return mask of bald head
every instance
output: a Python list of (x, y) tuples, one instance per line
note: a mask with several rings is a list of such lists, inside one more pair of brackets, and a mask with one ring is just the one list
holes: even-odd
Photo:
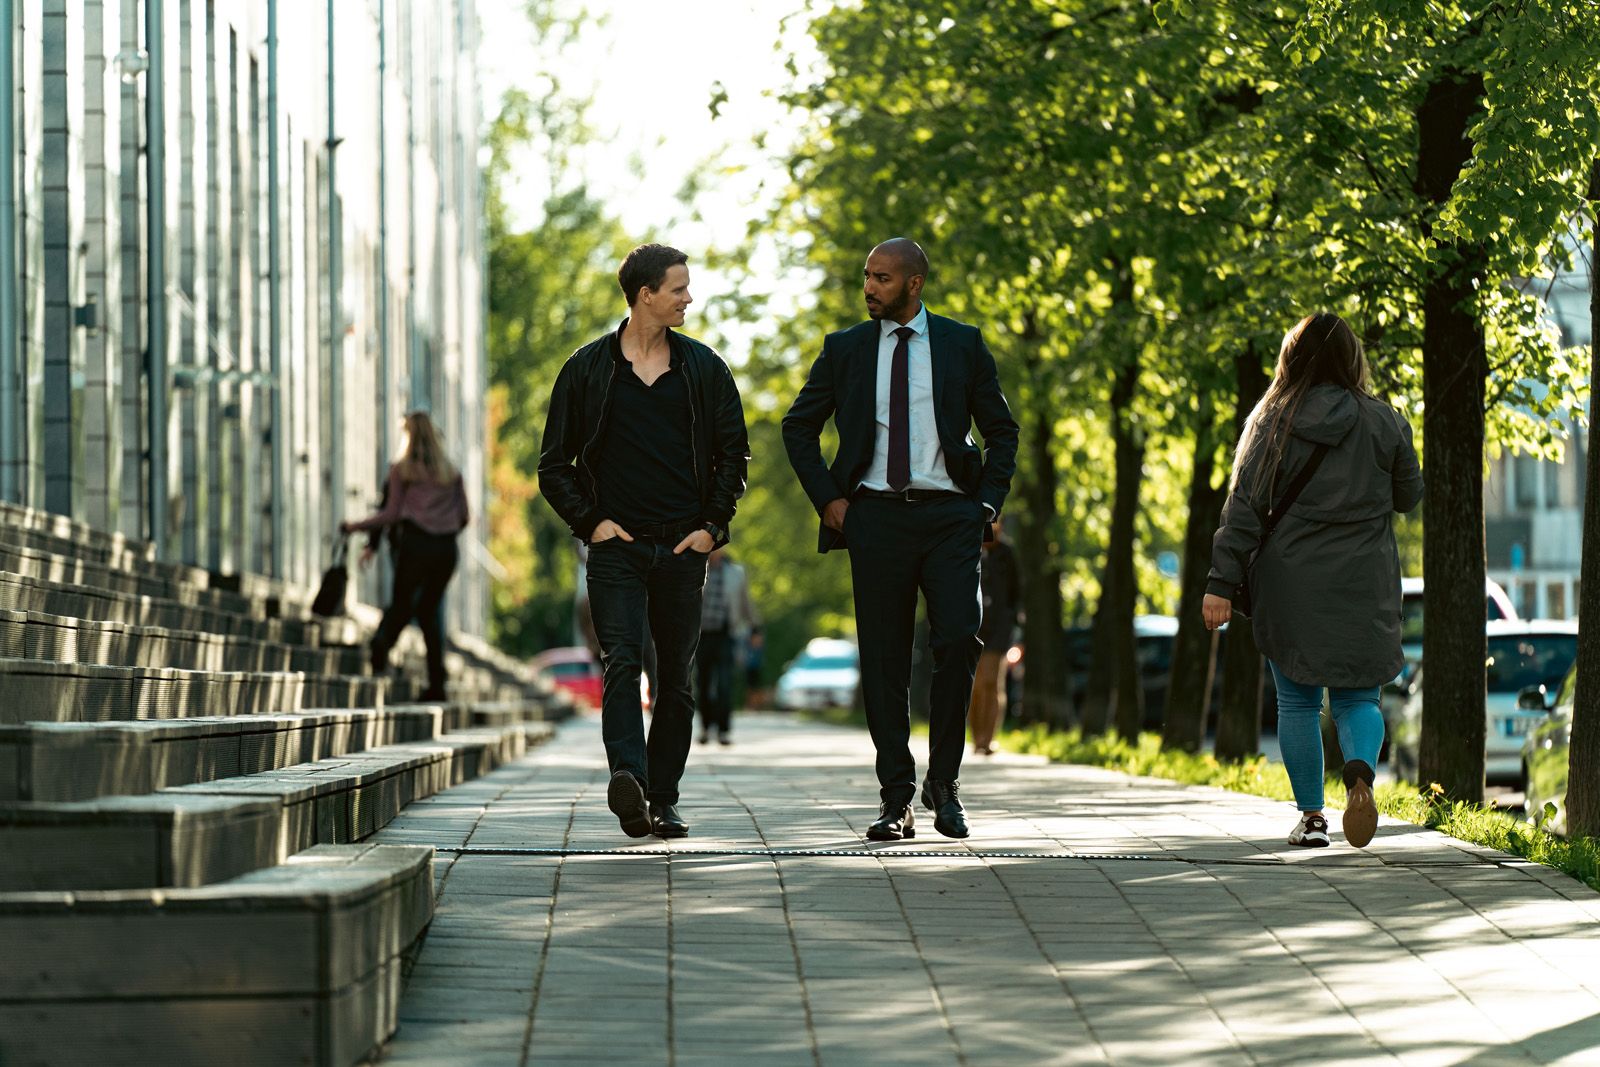
[(897, 236), (874, 247), (867, 259), (864, 271), (864, 295), (869, 316), (875, 320), (886, 318), (905, 323), (915, 316), (921, 305), (921, 292), (929, 266), (927, 256), (915, 241)]
[(928, 257), (919, 244), (909, 238), (895, 237), (878, 244), (873, 250), (873, 255), (881, 254), (894, 260), (899, 264), (906, 275), (926, 276), (930, 268)]

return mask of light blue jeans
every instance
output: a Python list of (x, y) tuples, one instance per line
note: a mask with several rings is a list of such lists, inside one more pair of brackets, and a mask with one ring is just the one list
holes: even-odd
[[(1298, 683), (1285, 676), (1276, 664), (1269, 660), (1278, 699), (1278, 740), (1299, 811), (1320, 811), (1324, 800), (1324, 757), (1320, 722), (1324, 687)], [(1345, 760), (1360, 760), (1376, 770), (1385, 730), (1379, 702), (1380, 686), (1365, 688), (1327, 687), (1329, 705)]]

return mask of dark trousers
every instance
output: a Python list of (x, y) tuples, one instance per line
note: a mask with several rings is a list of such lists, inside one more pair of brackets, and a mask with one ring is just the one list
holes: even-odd
[(442, 693), (445, 682), (442, 611), (443, 596), (459, 561), (455, 535), (433, 535), (409, 524), (401, 536), (397, 549), (393, 595), (373, 642), (375, 648), (384, 658), (412, 619), (416, 619), (424, 637), (429, 690), (436, 694)]
[(926, 602), (933, 667), (929, 702), (930, 750), (928, 777), (958, 779), (965, 742), (966, 714), (981, 646), (977, 634), (981, 621), (979, 570), (985, 515), (981, 505), (969, 498), (955, 495), (917, 502), (859, 496), (848, 508), (843, 530), (851, 561), (865, 711), (877, 753), (876, 768), (884, 803), (908, 805), (916, 794), (915, 764), (909, 746), (910, 681), (917, 594), (920, 588)]
[[(626, 769), (641, 780), (651, 803), (677, 804), (678, 788), (691, 744), (695, 705), (691, 673), (700, 634), (701, 601), (708, 556), (694, 552), (672, 553), (677, 540), (666, 544), (641, 537), (630, 543), (616, 537), (590, 546), (587, 574), (590, 604), (603, 667), (602, 734), (611, 773)], [(639, 692), (647, 620), (657, 656), (657, 685), (648, 740), (645, 735)]]
[(723, 734), (730, 732), (733, 707), (733, 662), (736, 645), (728, 630), (706, 630), (701, 633), (696, 659), (698, 682), (699, 705), (703, 731), (708, 733), (714, 729)]

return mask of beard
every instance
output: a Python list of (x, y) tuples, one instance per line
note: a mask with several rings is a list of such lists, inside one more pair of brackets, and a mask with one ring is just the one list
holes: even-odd
[(870, 319), (875, 320), (890, 318), (901, 321), (904, 315), (911, 307), (912, 300), (908, 282), (903, 284), (899, 292), (887, 299), (882, 303), (875, 305), (869, 304), (867, 308)]

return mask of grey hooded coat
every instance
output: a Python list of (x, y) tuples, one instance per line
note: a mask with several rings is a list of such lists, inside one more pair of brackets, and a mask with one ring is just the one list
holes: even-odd
[[(1391, 515), (1416, 507), (1424, 485), (1408, 421), (1386, 402), (1327, 383), (1311, 387), (1294, 418), (1290, 438), (1272, 488), (1258, 487), (1257, 464), (1268, 461), (1258, 450), (1238, 472), (1215, 536), (1207, 592), (1232, 599), (1249, 566), (1255, 640), (1261, 652), (1294, 681), (1309, 685), (1357, 688), (1376, 686), (1393, 679), (1401, 670), (1401, 577)], [(1331, 448), (1253, 563), (1271, 500), (1277, 500), (1320, 443)]]

